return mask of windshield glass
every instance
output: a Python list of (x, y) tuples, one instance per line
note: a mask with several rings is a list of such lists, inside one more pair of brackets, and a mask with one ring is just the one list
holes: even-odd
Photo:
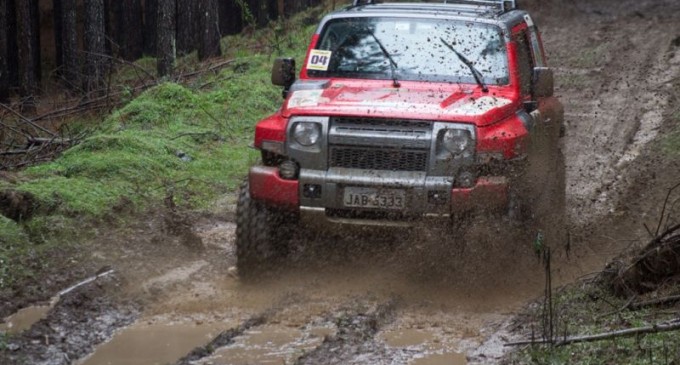
[(396, 76), (401, 80), (415, 80), (475, 83), (474, 77), (469, 67), (453, 52), (443, 44), (442, 39), (471, 61), (475, 68), (479, 70), (485, 84), (508, 84), (507, 54), (500, 28), (493, 25), (437, 19), (395, 18), (366, 18), (355, 18), (335, 19), (328, 22), (322, 32), (315, 52), (328, 57), (328, 62), (319, 67), (311, 63), (313, 56), (307, 66), (309, 75), (313, 77), (329, 77), (391, 79), (391, 71), (390, 60), (381, 49), (380, 43), (396, 63)]

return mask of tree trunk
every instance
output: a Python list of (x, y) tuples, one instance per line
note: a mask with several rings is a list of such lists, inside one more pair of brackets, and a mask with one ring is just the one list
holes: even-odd
[(88, 0), (84, 2), (85, 13), (84, 32), (85, 66), (84, 84), (83, 88), (87, 92), (101, 89), (104, 82), (104, 77), (106, 62), (105, 51), (105, 43), (106, 39), (105, 26), (104, 0)]
[(200, 28), (199, 28), (198, 57), (200, 61), (211, 57), (221, 56), (219, 25), (219, 9), (217, 0), (198, 0), (198, 16), (199, 20), (197, 23)]
[(114, 11), (116, 8), (116, 4), (120, 2), (120, 0), (104, 0), (104, 19), (106, 36), (105, 43), (105, 49), (107, 55), (111, 55), (118, 54), (118, 32)]
[(284, 18), (285, 16), (285, 6), (286, 2), (283, 0), (277, 0), (277, 14), (278, 18)]
[(6, 7), (7, 21), (6, 25), (7, 39), (7, 68), (8, 74), (6, 75), (8, 79), (10, 88), (19, 86), (19, 71), (18, 54), (17, 31), (16, 8), (16, 0), (0, 0)]
[(20, 94), (23, 98), (22, 108), (31, 111), (35, 109), (34, 96), (38, 89), (39, 71), (39, 59), (35, 59), (36, 55), (40, 53), (33, 49), (38, 41), (35, 33), (36, 27), (33, 23), (38, 21), (37, 15), (33, 9), (35, 0), (23, 0), (16, 3), (17, 35), (19, 68)]
[(40, 26), (40, 19), (39, 0), (31, 0), (30, 3), (31, 3), (30, 12), (32, 32), (31, 42), (32, 42), (31, 48), (33, 53), (33, 57), (34, 62), (33, 67), (34, 67), (38, 82), (42, 79), (41, 58)]
[(61, 75), (62, 71), (63, 58), (62, 51), (62, 5), (61, 0), (52, 0), (53, 8), (53, 22), (54, 24), (53, 31), (55, 43), (55, 62), (57, 70), (57, 75)]
[(222, 35), (237, 34), (242, 30), (243, 26), (242, 8), (234, 1), (219, 1), (219, 12), (220, 32)]
[(145, 53), (152, 56), (156, 55), (157, 34), (158, 28), (158, 0), (145, 0), (144, 5), (144, 43)]
[[(10, 84), (8, 66), (8, 56), (10, 52), (8, 41), (8, 34), (7, 23), (8, 16), (7, 9), (8, 11), (7, 0), (0, 0), (0, 102), (6, 101), (9, 96)], [(14, 53), (14, 50), (10, 51)]]
[(198, 18), (196, 13), (197, 5), (192, 1), (177, 1), (176, 27), (177, 55), (183, 55), (188, 54), (196, 48), (196, 23)]
[(119, 0), (115, 2), (118, 11), (115, 11), (120, 50), (119, 54), (123, 59), (131, 61), (138, 59), (142, 56), (144, 43), (143, 36), (143, 18), (142, 5), (140, 0)]
[(175, 39), (176, 25), (175, 21), (176, 17), (176, 4), (175, 0), (158, 0), (158, 4), (157, 53), (157, 71), (160, 76), (165, 76), (171, 74), (175, 65), (176, 53), (176, 44)]
[(248, 0), (246, 2), (252, 15), (254, 16), (256, 24), (259, 27), (265, 26), (269, 20), (269, 0)]
[(54, 0), (55, 43), (57, 52), (57, 63), (59, 71), (58, 73), (62, 78), (67, 87), (74, 89), (79, 88), (78, 75), (78, 68), (79, 64), (78, 60), (77, 37), (76, 0)]
[(258, 26), (263, 27), (267, 25), (269, 21), (269, 1), (267, 0), (258, 0), (259, 7), (257, 11), (258, 16), (257, 17), (258, 22)]

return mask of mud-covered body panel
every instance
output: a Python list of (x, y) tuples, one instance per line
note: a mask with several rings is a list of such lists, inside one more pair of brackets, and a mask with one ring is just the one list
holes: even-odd
[[(287, 88), (285, 100), (279, 112), (256, 125), (255, 147), (264, 150), (263, 154), (281, 153), (280, 160), (291, 160), (297, 169), (292, 176), (275, 178), (267, 175), (277, 174), (276, 169), (252, 168), (250, 180), (267, 181), (270, 185), (261, 185), (252, 195), (270, 204), (294, 210), (309, 208), (313, 210), (389, 213), (388, 217), (435, 215), (445, 216), (474, 208), (505, 208), (512, 185), (533, 153), (547, 153), (558, 148), (559, 128), (563, 118), (563, 107), (554, 96), (536, 97), (525, 87), (527, 76), (522, 66), (529, 59), (534, 67), (545, 67), (545, 60), (537, 29), (526, 12), (517, 10), (498, 13), (486, 13), (471, 8), (464, 11), (454, 11), (445, 5), (424, 6), (383, 4), (344, 9), (325, 17), (312, 39), (297, 81)], [(507, 80), (492, 84), (427, 80), (398, 80), (393, 71), (392, 77), (324, 77), (310, 57), (330, 57), (333, 52), (317, 50), (325, 27), (331, 21), (352, 18), (388, 17), (395, 19), (445, 19), (457, 22), (477, 23), (499, 28), (507, 57)], [(442, 139), (451, 130), (466, 135), (472, 145), (459, 154), (449, 153), (442, 146)], [(309, 128), (310, 123), (316, 125), (320, 134), (315, 136), (313, 148), (303, 146), (296, 142), (299, 124)], [(517, 42), (519, 36), (526, 37), (526, 43)], [(295, 197), (291, 184), (297, 184)], [(282, 202), (282, 195), (291, 201)]]

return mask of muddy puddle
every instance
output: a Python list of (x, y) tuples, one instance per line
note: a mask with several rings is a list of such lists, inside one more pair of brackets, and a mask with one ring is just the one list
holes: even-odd
[(0, 324), (0, 332), (5, 332), (9, 334), (17, 334), (31, 327), (35, 323), (46, 316), (48, 312), (52, 307), (51, 303), (50, 305), (39, 305), (27, 307), (22, 309), (5, 319), (4, 323)]
[(285, 364), (292, 363), (305, 352), (310, 350), (320, 345), (326, 336), (334, 334), (335, 330), (329, 326), (316, 326), (309, 328), (299, 328), (276, 325), (266, 325), (248, 331), (235, 339), (234, 344), (217, 350), (213, 355), (199, 363), (206, 365), (219, 365), (278, 364)]
[(110, 341), (99, 346), (92, 355), (78, 362), (78, 365), (160, 365), (173, 363), (196, 347), (204, 345), (223, 330), (231, 327), (236, 323), (170, 323), (141, 321), (118, 332)]
[(383, 340), (386, 345), (392, 348), (411, 349), (416, 350), (418, 354), (414, 356), (408, 363), (410, 365), (462, 365), (466, 364), (466, 355), (451, 350), (451, 345), (447, 343), (446, 339), (442, 339), (435, 331), (424, 329), (400, 329), (386, 331), (380, 334), (378, 338)]
[(432, 354), (421, 358), (417, 358), (410, 362), (410, 365), (466, 365), (466, 359), (465, 355), (457, 353), (444, 353), (442, 354)]

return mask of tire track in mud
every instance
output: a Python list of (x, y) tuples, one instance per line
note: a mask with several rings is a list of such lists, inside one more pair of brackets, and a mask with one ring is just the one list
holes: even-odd
[[(363, 299), (353, 298), (351, 304), (340, 305), (330, 312), (321, 313), (322, 322), (332, 322), (337, 328), (334, 334), (326, 334), (318, 344), (306, 349), (302, 346), (291, 351), (294, 355), (292, 360), (297, 364), (340, 364), (365, 363), (365, 358), (357, 362), (352, 360), (368, 353), (375, 352), (375, 336), (382, 327), (393, 319), (397, 304), (396, 300), (385, 301), (379, 304), (367, 303)], [(234, 359), (223, 359), (219, 356), (215, 356), (230, 349), (241, 336), (245, 337), (249, 335), (246, 331), (259, 328), (265, 331), (280, 324), (275, 316), (281, 312), (282, 307), (300, 305), (300, 297), (279, 307), (273, 307), (262, 313), (254, 316), (237, 326), (221, 333), (207, 344), (197, 348), (176, 363), (176, 365), (233, 363)], [(258, 361), (257, 355), (262, 351), (257, 347), (243, 350), (246, 356), (251, 353), (253, 363)], [(305, 344), (292, 342), (288, 345), (293, 347)], [(265, 363), (275, 362), (275, 359), (261, 360)], [(310, 323), (306, 323), (303, 327), (309, 327)], [(284, 363), (288, 363), (287, 359), (281, 359)]]
[[(211, 227), (197, 227), (206, 249), (199, 254), (169, 245), (162, 235), (155, 243), (141, 242), (129, 246), (117, 265), (131, 283), (125, 295), (146, 306), (107, 296), (119, 290), (116, 282), (74, 292), (63, 300), (41, 321), (24, 334), (10, 338), (10, 343), (20, 347), (15, 351), (0, 351), (0, 363), (62, 365), (97, 351), (94, 346), (110, 338), (114, 332), (136, 321), (173, 321), (165, 318), (206, 321), (222, 332), (178, 360), (177, 364), (252, 364), (274, 352), (271, 358), (303, 364), (327, 363), (360, 364), (414, 364), (428, 356), (437, 356), (435, 363), (464, 364), (466, 352), (470, 363), (495, 363), (502, 355), (510, 317), (522, 302), (535, 296), (526, 284), (518, 285), (526, 274), (535, 276), (528, 279), (540, 283), (542, 272), (533, 270), (524, 245), (508, 251), (507, 235), (503, 230), (494, 241), (484, 246), (473, 234), (468, 252), (452, 264), (454, 284), (422, 288), (422, 282), (413, 279), (422, 269), (410, 270), (411, 262), (423, 262), (420, 241), (400, 256), (388, 257), (373, 247), (360, 265), (346, 265), (344, 261), (357, 260), (355, 249), (373, 243), (360, 241), (312, 254), (302, 260), (300, 279), (281, 276), (256, 288), (246, 288), (233, 279), (225, 280), (228, 266), (234, 263), (233, 224), (210, 218)], [(668, 51), (668, 43), (680, 34), (680, 26), (671, 18), (678, 3), (671, 1), (622, 0), (623, 5), (614, 1), (577, 2), (580, 8), (562, 18), (559, 12), (537, 17), (545, 21), (544, 36), (552, 65), (557, 67), (557, 85), (568, 112), (566, 146), (569, 169), (569, 191), (574, 214), (584, 221), (606, 213), (615, 203), (616, 191), (626, 190), (629, 171), (636, 167), (635, 154), (644, 149), (655, 129), (660, 114), (649, 114), (651, 109), (663, 110), (668, 87), (657, 89), (657, 85), (679, 74), (670, 52), (680, 57), (680, 46)], [(574, 258), (565, 264), (565, 280), (600, 267), (598, 263), (580, 261), (586, 253), (611, 257), (614, 251), (605, 252), (600, 242), (598, 248), (574, 247)], [(390, 290), (406, 295), (407, 304), (391, 299)], [(383, 272), (393, 266), (406, 275), (394, 277)], [(256, 342), (274, 341), (272, 347), (247, 347)], [(395, 264), (375, 264), (375, 260), (396, 259)], [(324, 245), (335, 245), (329, 237), (319, 236)], [(423, 280), (435, 280), (425, 266)], [(435, 260), (445, 255), (425, 250)], [(305, 262), (322, 257), (325, 261), (309, 265)], [(597, 9), (610, 7), (603, 17)]]
[(339, 316), (336, 321), (338, 327), (336, 335), (326, 338), (321, 345), (298, 358), (294, 365), (335, 364), (364, 364), (368, 363), (377, 364), (379, 362), (371, 361), (366, 355), (373, 355), (370, 357), (386, 358), (376, 351), (379, 347), (375, 345), (375, 335), (385, 324), (394, 319), (397, 304), (397, 300), (391, 300), (377, 306), (374, 310), (364, 313), (355, 311)]
[(199, 347), (193, 350), (187, 355), (176, 362), (176, 365), (189, 365), (193, 364), (197, 361), (213, 354), (216, 349), (233, 344), (236, 337), (242, 335), (251, 328), (265, 324), (275, 310), (273, 309), (257, 315), (250, 318), (235, 328), (232, 328), (220, 333), (220, 334), (204, 346)]
[(636, 161), (656, 135), (663, 122), (664, 114), (673, 91), (672, 86), (668, 81), (680, 75), (677, 50), (672, 47), (673, 38), (680, 36), (680, 27), (677, 21), (680, 5), (677, 1), (665, 0), (625, 0), (617, 3), (610, 1), (578, 1), (553, 7), (541, 17), (543, 34), (551, 65), (556, 68), (556, 93), (566, 106), (567, 135), (564, 141), (567, 159), (567, 192), (572, 222), (581, 225), (615, 212), (623, 202), (619, 200), (633, 182), (630, 178), (644, 161)]
[(113, 275), (98, 279), (96, 283), (78, 288), (63, 296), (48, 313), (46, 317), (40, 320), (29, 329), (20, 334), (9, 338), (5, 351), (0, 351), (0, 364), (61, 365), (67, 365), (93, 351), (97, 345), (109, 339), (117, 329), (122, 328), (134, 322), (141, 312), (140, 305), (122, 300), (111, 295), (121, 283), (119, 278)]

